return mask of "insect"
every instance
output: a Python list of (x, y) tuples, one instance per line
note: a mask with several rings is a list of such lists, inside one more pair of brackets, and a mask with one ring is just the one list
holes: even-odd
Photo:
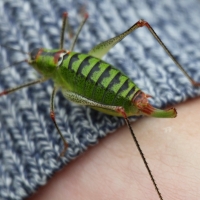
[(29, 59), (25, 61), (32, 66), (43, 77), (38, 79), (13, 88), (10, 88), (0, 92), (0, 96), (6, 95), (20, 89), (34, 85), (45, 81), (51, 78), (54, 82), (54, 86), (50, 100), (50, 116), (64, 144), (64, 148), (60, 155), (63, 156), (69, 146), (57, 124), (54, 111), (54, 101), (57, 90), (61, 90), (64, 96), (68, 99), (78, 104), (85, 105), (104, 113), (115, 116), (123, 117), (130, 131), (147, 170), (154, 185), (156, 191), (160, 199), (162, 200), (163, 198), (159, 190), (135, 135), (129, 121), (128, 117), (135, 115), (143, 115), (162, 118), (172, 118), (176, 117), (176, 110), (173, 108), (166, 110), (155, 108), (149, 104), (148, 99), (151, 96), (142, 92), (130, 78), (110, 64), (100, 59), (109, 51), (109, 50), (133, 31), (141, 27), (147, 27), (150, 32), (160, 44), (174, 62), (190, 81), (195, 86), (199, 86), (200, 84), (194, 81), (177, 61), (166, 47), (147, 21), (141, 20), (137, 22), (127, 30), (119, 35), (97, 45), (86, 54), (73, 52), (74, 46), (77, 40), (79, 34), (88, 17), (86, 13), (84, 19), (80, 25), (68, 51), (63, 48), (64, 42), (64, 37), (67, 21), (67, 13), (63, 13), (63, 20), (60, 41), (59, 49), (50, 49), (40, 48), (34, 49), (29, 55)]

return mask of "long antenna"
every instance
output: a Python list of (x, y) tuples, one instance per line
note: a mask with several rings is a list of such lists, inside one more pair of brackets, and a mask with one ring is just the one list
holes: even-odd
[[(1, 69), (0, 68), (0, 73), (7, 68), (11, 67), (11, 66), (20, 64), (24, 62), (28, 62), (27, 61), (26, 59), (18, 61), (12, 63), (8, 66), (4, 67)], [(0, 44), (0, 46), (1, 46), (7, 49), (11, 49), (11, 50), (20, 52), (20, 53), (29, 55), (30, 54), (26, 52), (18, 49), (16, 49), (12, 47), (6, 45)]]
[(0, 44), (0, 46), (7, 48), (5, 49), (10, 49), (16, 51), (21, 52), (21, 53), (29, 55), (29, 53), (18, 49), (16, 49), (12, 47), (6, 45)]
[(12, 67), (10, 66), (21, 64), (19, 63), (27, 62), (26, 58), (25, 60), (17, 61), (8, 66), (4, 67), (5, 68), (0, 69), (0, 73), (7, 68)]

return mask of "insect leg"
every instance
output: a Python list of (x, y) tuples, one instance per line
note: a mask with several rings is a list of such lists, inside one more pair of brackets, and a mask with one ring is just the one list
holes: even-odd
[(13, 88), (10, 88), (1, 92), (0, 91), (0, 96), (6, 95), (10, 93), (14, 92), (23, 88), (28, 87), (34, 85), (38, 83), (42, 83), (42, 82), (46, 81), (46, 78), (42, 78), (26, 83)]
[[(64, 12), (63, 15), (63, 19), (60, 38), (60, 43), (59, 48), (62, 49), (63, 49), (64, 43), (64, 36), (66, 27), (69, 27), (69, 25), (67, 21), (67, 16), (68, 16), (67, 12)], [(74, 37), (70, 47), (69, 50), (72, 51), (73, 51), (74, 47), (80, 32), (81, 32), (82, 28), (84, 25), (88, 17), (88, 15), (86, 12), (83, 20), (80, 25), (79, 24), (78, 30)], [(70, 35), (72, 35), (71, 33)]]
[(137, 24), (138, 28), (141, 27), (146, 26), (150, 32), (163, 48), (169, 56), (178, 67), (189, 80), (192, 84), (192, 85), (196, 86), (200, 86), (200, 83), (199, 82), (195, 82), (188, 74), (181, 65), (175, 58), (171, 53), (169, 50), (162, 41), (150, 25), (149, 23), (143, 20), (139, 20), (136, 24)]
[(129, 29), (122, 33), (118, 35), (95, 46), (88, 54), (101, 59), (111, 48), (123, 39), (133, 31), (141, 27), (146, 26), (150, 32), (163, 48), (169, 56), (178, 67), (194, 86), (200, 86), (200, 84), (199, 82), (195, 82), (188, 74), (181, 65), (175, 58), (164, 44), (159, 37), (155, 32), (148, 22), (145, 21), (141, 19), (132, 26)]
[(84, 18), (80, 25), (79, 26), (76, 34), (73, 39), (73, 40), (69, 49), (71, 51), (73, 51), (75, 45), (80, 32), (81, 32), (82, 29), (88, 17), (88, 13), (85, 13)]
[(163, 198), (159, 190), (154, 178), (150, 169), (147, 162), (145, 157), (140, 146), (138, 141), (134, 133), (129, 120), (123, 108), (121, 107), (117, 107), (116, 111), (117, 110), (120, 114), (121, 113), (124, 118), (125, 121), (127, 125), (128, 126), (134, 141), (138, 150), (147, 170), (152, 181), (156, 191), (160, 199), (161, 200), (163, 200)]
[(68, 99), (74, 102), (78, 103), (82, 105), (86, 105), (98, 110), (99, 109), (111, 110), (119, 113), (124, 118), (127, 125), (128, 126), (133, 138), (137, 148), (141, 156), (147, 170), (153, 183), (156, 190), (160, 199), (161, 200), (163, 200), (161, 193), (160, 193), (154, 178), (149, 167), (144, 155), (135, 135), (130, 124), (130, 122), (125, 112), (123, 107), (117, 106), (105, 105), (91, 100), (81, 96), (75, 93), (63, 90), (63, 95)]
[(68, 15), (67, 12), (64, 12), (62, 18), (63, 19), (62, 22), (62, 26), (61, 30), (60, 41), (59, 48), (62, 49), (63, 49), (64, 41), (64, 36), (67, 23), (67, 19)]
[(134, 25), (129, 28), (129, 29), (122, 33), (116, 36), (101, 43), (97, 45), (90, 50), (88, 54), (89, 54), (100, 59), (113, 47), (119, 42), (123, 39), (133, 31), (138, 28), (140, 27), (138, 23), (135, 23)]
[(55, 119), (54, 104), (54, 98), (56, 94), (57, 89), (58, 88), (54, 87), (51, 95), (50, 104), (50, 116), (60, 136), (64, 144), (64, 148), (60, 155), (60, 157), (64, 156), (64, 154), (66, 151), (68, 147), (68, 143), (66, 141), (59, 128)]

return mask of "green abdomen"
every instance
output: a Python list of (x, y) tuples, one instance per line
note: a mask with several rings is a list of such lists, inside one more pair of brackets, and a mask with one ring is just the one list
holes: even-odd
[(131, 99), (134, 95), (139, 89), (130, 79), (117, 69), (111, 65), (99, 59), (86, 54), (72, 52), (66, 56), (60, 68), (60, 76), (62, 76), (62, 79), (66, 86), (65, 89), (69, 90), (89, 99), (102, 104), (109, 105), (122, 106), (125, 108), (130, 106)]

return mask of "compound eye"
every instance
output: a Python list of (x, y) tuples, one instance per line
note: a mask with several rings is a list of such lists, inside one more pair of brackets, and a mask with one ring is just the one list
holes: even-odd
[(38, 53), (41, 49), (42, 48), (37, 48), (33, 50), (30, 54), (31, 61), (35, 61), (36, 57), (37, 57)]
[(68, 53), (64, 52), (62, 53), (60, 53), (59, 56), (57, 64), (57, 68), (58, 67), (62, 64), (64, 56)]

